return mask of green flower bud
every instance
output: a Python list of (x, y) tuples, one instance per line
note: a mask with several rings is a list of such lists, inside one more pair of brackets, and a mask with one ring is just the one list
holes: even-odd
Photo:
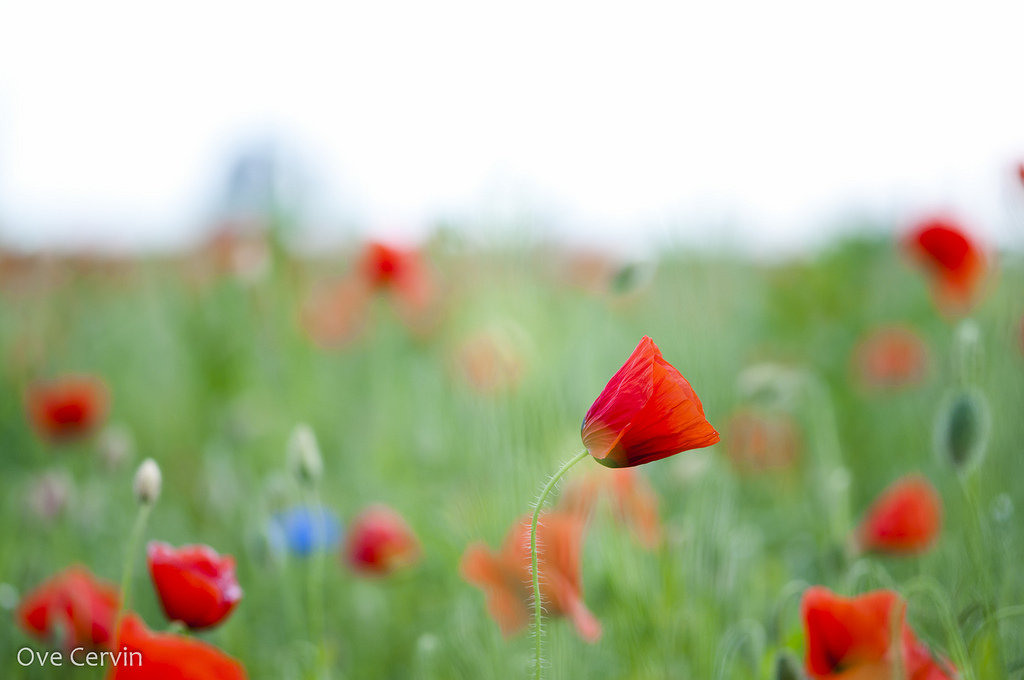
[(775, 667), (773, 677), (774, 680), (805, 680), (805, 676), (802, 669), (799, 661), (791, 650), (785, 649), (776, 654)]
[(940, 459), (953, 467), (957, 472), (964, 474), (972, 469), (981, 461), (987, 448), (991, 427), (991, 415), (986, 397), (980, 390), (968, 389), (956, 393), (946, 399), (939, 411), (935, 431), (935, 448)]

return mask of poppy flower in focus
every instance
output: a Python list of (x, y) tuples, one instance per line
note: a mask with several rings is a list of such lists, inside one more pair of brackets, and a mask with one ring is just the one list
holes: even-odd
[(959, 224), (949, 218), (937, 217), (920, 222), (904, 240), (903, 247), (912, 259), (922, 265), (931, 278), (934, 296), (940, 308), (949, 313), (958, 314), (967, 312), (976, 301), (988, 269), (986, 257), (979, 245), (970, 239)]
[(928, 363), (928, 351), (924, 341), (917, 333), (908, 327), (891, 326), (876, 329), (861, 340), (854, 352), (853, 359), (855, 373), (862, 384), (869, 389), (893, 389), (920, 383), (926, 374)]
[(595, 460), (608, 467), (629, 467), (655, 461), (687, 450), (709, 446), (719, 441), (719, 435), (706, 419), (701, 402), (685, 378), (663, 358), (659, 349), (649, 337), (644, 336), (625, 364), (616, 372), (587, 413), (582, 426), (582, 442)]
[(154, 541), (148, 544), (147, 557), (151, 577), (165, 613), (169, 620), (182, 622), (191, 629), (203, 629), (219, 624), (230, 614), (241, 599), (242, 593), (235, 574), (235, 559), (228, 555), (221, 556), (206, 545), (192, 545), (175, 548), (167, 543)]
[(69, 375), (60, 378), (35, 382), (28, 387), (25, 397), (27, 411), (31, 424), (43, 438), (56, 443), (82, 439), (94, 432), (106, 417), (110, 398), (105, 384), (98, 377), (81, 375)]
[(115, 663), (108, 672), (107, 680), (244, 680), (248, 677), (242, 664), (213, 646), (197, 639), (175, 634), (152, 633), (135, 612), (127, 612), (121, 621), (117, 637)]
[(389, 507), (377, 504), (368, 508), (355, 518), (350, 526), (345, 554), (349, 565), (357, 572), (369, 575), (387, 575), (403, 567), (411, 565), (420, 557), (421, 551), (419, 541), (403, 518)]
[(727, 454), (734, 467), (743, 472), (757, 472), (784, 468), (794, 463), (798, 457), (800, 448), (800, 439), (797, 428), (791, 417), (782, 413), (769, 414), (749, 409), (740, 411), (733, 415), (727, 426)]
[[(957, 671), (946, 661), (933, 659), (927, 648), (919, 641), (905, 620), (906, 604), (895, 591), (881, 590), (850, 598), (842, 597), (821, 586), (813, 586), (805, 591), (801, 605), (801, 611), (806, 639), (806, 669), (810, 680), (889, 680), (900, 676), (908, 680), (954, 680)], [(896, 667), (903, 668), (903, 675), (897, 676)]]
[(629, 468), (608, 469), (604, 468), (591, 468), (585, 473), (571, 479), (566, 485), (559, 502), (559, 509), (588, 518), (602, 497), (607, 498), (618, 521), (625, 526), (643, 547), (653, 550), (660, 545), (663, 535), (659, 514), (659, 497), (645, 476), (635, 469)]
[[(469, 546), (462, 557), (460, 572), (467, 581), (483, 590), (486, 596), (488, 609), (506, 637), (526, 629), (531, 619), (533, 598), (530, 541), (532, 516), (526, 515), (514, 524), (499, 551), (493, 552), (482, 542)], [(579, 514), (555, 511), (541, 514), (537, 529), (538, 563), (541, 594), (548, 616), (565, 616), (572, 620), (581, 638), (590, 643), (597, 642), (601, 636), (601, 625), (583, 603), (580, 570), (582, 542), (585, 521)]]
[(855, 539), (861, 550), (897, 555), (919, 553), (928, 549), (938, 537), (942, 522), (942, 505), (937, 490), (921, 475), (911, 475), (898, 480), (883, 492), (868, 510), (856, 532)]
[(330, 509), (322, 506), (311, 508), (304, 506), (299, 506), (275, 514), (271, 519), (268, 531), (268, 538), (272, 546), (280, 550), (286, 549), (299, 556), (307, 556), (316, 551), (333, 549), (340, 542), (342, 531), (340, 522)]
[(76, 565), (63, 570), (38, 586), (24, 597), (15, 613), (15, 619), (25, 631), (47, 641), (61, 642), (64, 649), (72, 649), (79, 646), (97, 649), (108, 647), (112, 635), (120, 600), (119, 588), (113, 584), (97, 579), (86, 567)]

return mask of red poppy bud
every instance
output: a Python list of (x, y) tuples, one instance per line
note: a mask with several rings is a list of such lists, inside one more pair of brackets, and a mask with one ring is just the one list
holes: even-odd
[(63, 442), (77, 440), (88, 436), (102, 423), (107, 414), (109, 398), (106, 387), (100, 379), (90, 376), (67, 376), (55, 379), (33, 383), (26, 392), (25, 401), (30, 422), (42, 437), (52, 442)]
[(591, 455), (600, 463), (609, 467), (628, 467), (655, 461), (687, 450), (709, 446), (719, 441), (719, 435), (705, 418), (702, 404), (688, 382), (673, 366), (663, 359), (661, 352), (649, 337), (644, 336), (625, 364), (613, 376), (587, 413), (582, 426), (583, 443)]
[(128, 612), (122, 619), (119, 627), (113, 664), (106, 680), (244, 680), (248, 677), (244, 668), (240, 662), (207, 643), (181, 635), (154, 633), (147, 629), (143, 621), (134, 612)]
[(44, 640), (54, 640), (60, 630), (66, 650), (77, 647), (106, 648), (112, 635), (120, 599), (119, 590), (115, 585), (98, 579), (84, 566), (72, 566), (53, 576), (24, 597), (17, 609), (15, 619), (24, 630)]
[(941, 529), (942, 517), (942, 506), (940, 497), (928, 480), (919, 475), (911, 475), (898, 480), (882, 493), (870, 508), (857, 530), (856, 539), (861, 549), (896, 555), (918, 553), (929, 549), (938, 536)]
[(349, 530), (347, 544), (345, 549), (348, 562), (355, 571), (370, 575), (387, 575), (418, 560), (422, 551), (419, 542), (409, 526), (397, 512), (384, 505), (375, 505), (364, 510), (353, 522)]
[(219, 624), (230, 614), (241, 599), (243, 594), (235, 575), (235, 559), (228, 555), (221, 556), (205, 545), (192, 545), (176, 548), (166, 543), (153, 541), (148, 545), (147, 554), (151, 577), (165, 613), (169, 619), (181, 621), (191, 629), (207, 628)]

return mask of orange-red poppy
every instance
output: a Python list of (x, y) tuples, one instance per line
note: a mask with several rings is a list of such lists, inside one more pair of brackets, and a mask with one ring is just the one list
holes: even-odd
[(319, 346), (326, 349), (338, 348), (355, 340), (365, 327), (372, 291), (361, 278), (349, 277), (337, 282), (326, 283), (316, 286), (306, 300), (301, 311), (300, 318), (301, 325), (310, 339)]
[(931, 278), (934, 297), (942, 310), (954, 314), (964, 313), (970, 309), (977, 300), (988, 269), (987, 258), (980, 246), (970, 238), (958, 223), (948, 217), (936, 217), (922, 221), (905, 237), (903, 246), (910, 257), (922, 265)]
[[(525, 515), (514, 524), (500, 549), (496, 553), (480, 542), (469, 546), (463, 556), (459, 570), (465, 579), (485, 592), (488, 610), (506, 637), (527, 629), (532, 615), (532, 573), (530, 547), (531, 515)], [(565, 616), (572, 620), (581, 638), (588, 642), (596, 642), (601, 636), (601, 625), (583, 603), (580, 573), (582, 543), (585, 521), (578, 513), (556, 512), (541, 513), (537, 531), (538, 560), (541, 594), (546, 613), (550, 616)]]
[(791, 417), (781, 412), (770, 414), (746, 408), (734, 414), (727, 425), (726, 451), (729, 458), (735, 468), (742, 472), (756, 472), (784, 468), (794, 463), (799, 456), (800, 446), (800, 438), (798, 428)]
[(931, 547), (941, 531), (942, 517), (941, 497), (927, 479), (920, 475), (909, 475), (896, 481), (879, 496), (871, 506), (856, 531), (855, 539), (861, 550), (897, 555), (920, 553)]
[(103, 422), (107, 415), (109, 404), (108, 391), (103, 381), (97, 377), (86, 375), (67, 375), (62, 377), (33, 383), (27, 389), (25, 399), (28, 416), (35, 430), (44, 438), (52, 442), (66, 442), (83, 438), (93, 433)]
[(210, 644), (197, 639), (175, 634), (152, 633), (136, 613), (128, 612), (121, 620), (115, 647), (116, 655), (112, 662), (109, 655), (104, 662), (111, 667), (106, 680), (244, 680), (248, 677), (242, 664)]
[(602, 497), (607, 498), (618, 521), (625, 526), (643, 547), (653, 550), (660, 545), (663, 535), (659, 512), (659, 497), (645, 476), (633, 468), (608, 469), (591, 467), (584, 473), (571, 479), (566, 485), (559, 501), (558, 508), (588, 518)]
[(75, 565), (60, 572), (38, 586), (23, 598), (15, 613), (15, 619), (24, 630), (44, 640), (52, 641), (59, 637), (66, 650), (81, 646), (96, 649), (107, 648), (111, 639), (120, 600), (119, 590), (114, 584), (98, 579), (85, 566)]
[(869, 389), (899, 388), (920, 383), (926, 375), (928, 364), (928, 352), (926, 344), (919, 334), (909, 327), (901, 326), (889, 326), (876, 329), (864, 337), (857, 346), (853, 355), (853, 369), (860, 383)]
[[(905, 602), (896, 592), (887, 590), (876, 591), (852, 598), (841, 597), (820, 585), (806, 590), (800, 605), (806, 639), (806, 669), (810, 680), (889, 680), (898, 676), (910, 680), (953, 680), (957, 672), (947, 661), (934, 659), (926, 647), (918, 641), (905, 619)], [(897, 675), (897, 667), (903, 670), (902, 675)]]
[(358, 515), (349, 528), (345, 551), (346, 559), (353, 570), (362, 574), (383, 576), (410, 565), (417, 561), (421, 554), (420, 544), (412, 530), (402, 517), (395, 511), (381, 503), (368, 508)]
[(719, 441), (719, 435), (706, 419), (701, 402), (687, 381), (678, 370), (666, 361), (651, 338), (644, 336), (627, 361), (613, 376), (587, 413), (582, 426), (582, 441), (595, 460), (608, 467), (628, 467), (655, 461), (687, 450), (709, 446)]
[(366, 247), (357, 265), (355, 273), (371, 290), (387, 293), (396, 312), (413, 331), (420, 333), (428, 332), (435, 326), (440, 314), (440, 299), (438, 282), (432, 269), (419, 251), (409, 248), (403, 248), (378, 242), (370, 242)]

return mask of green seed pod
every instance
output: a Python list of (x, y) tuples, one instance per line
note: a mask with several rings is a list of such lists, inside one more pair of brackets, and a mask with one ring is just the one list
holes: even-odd
[(965, 474), (979, 464), (986, 450), (991, 428), (991, 415), (986, 397), (980, 390), (968, 389), (956, 393), (946, 399), (939, 411), (936, 423), (935, 436), (935, 448), (940, 459), (950, 465), (959, 473)]
[(799, 661), (791, 650), (785, 649), (777, 654), (775, 661), (775, 667), (773, 677), (774, 680), (805, 680), (805, 676), (802, 669)]

